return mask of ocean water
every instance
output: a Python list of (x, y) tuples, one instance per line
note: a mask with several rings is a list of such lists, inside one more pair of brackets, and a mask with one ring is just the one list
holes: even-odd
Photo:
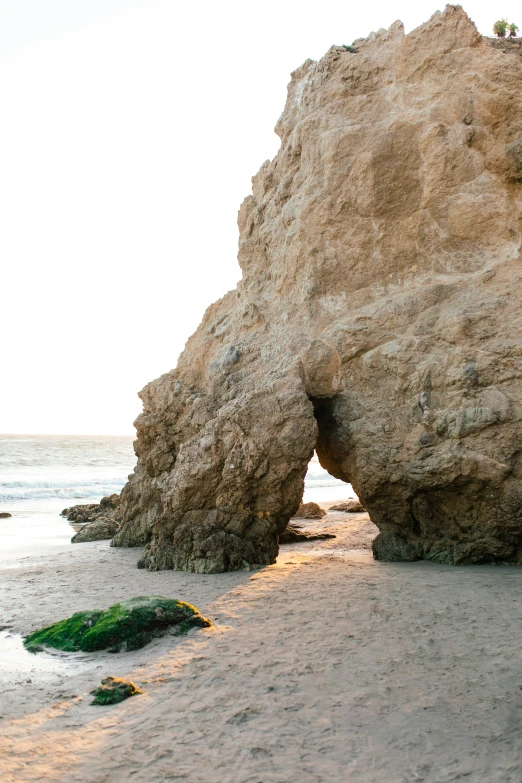
[(136, 463), (131, 436), (68, 436), (0, 435), (0, 506), (21, 500), (40, 501), (58, 498), (89, 502), (95, 502), (105, 495), (120, 491)]
[(305, 487), (304, 491), (303, 502), (314, 502), (318, 503), (336, 500), (344, 500), (348, 498), (355, 498), (356, 495), (351, 485), (340, 480), (334, 478), (322, 468), (315, 454), (309, 464), (307, 473), (305, 477)]
[[(0, 511), (12, 512), (13, 518), (0, 520), (0, 564), (15, 564), (37, 552), (45, 552), (48, 548), (68, 547), (73, 530), (67, 521), (60, 516), (60, 511), (71, 505), (98, 502), (103, 496), (121, 491), (136, 463), (131, 436), (80, 436), (0, 435)], [(343, 499), (354, 496), (351, 486), (331, 477), (320, 465), (315, 455), (310, 464), (305, 480), (304, 502)]]
[(0, 435), (0, 510), (12, 513), (12, 519), (0, 519), (0, 565), (16, 565), (32, 555), (61, 547), (69, 547), (73, 531), (66, 519), (60, 517), (60, 512), (66, 507), (77, 504), (97, 502), (104, 496), (121, 490), (134, 467), (136, 460), (133, 449), (131, 436), (78, 436)]

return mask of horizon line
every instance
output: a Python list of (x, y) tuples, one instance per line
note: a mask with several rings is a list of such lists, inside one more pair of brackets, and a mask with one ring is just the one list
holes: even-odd
[(125, 433), (101, 433), (61, 432), (54, 433), (52, 432), (43, 433), (27, 432), (0, 432), (0, 437), (8, 436), (9, 437), (23, 436), (42, 437), (136, 437), (136, 432), (132, 433), (127, 432)]

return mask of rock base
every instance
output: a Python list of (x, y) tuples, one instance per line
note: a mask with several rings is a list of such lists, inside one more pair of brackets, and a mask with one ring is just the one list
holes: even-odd
[(522, 565), (522, 552), (508, 543), (489, 537), (480, 538), (476, 540), (462, 542), (438, 540), (428, 541), (417, 538), (407, 539), (400, 535), (388, 532), (381, 532), (372, 543), (372, 548), (374, 559), (388, 562), (426, 560), (442, 564), (455, 565), (474, 565), (489, 564)]

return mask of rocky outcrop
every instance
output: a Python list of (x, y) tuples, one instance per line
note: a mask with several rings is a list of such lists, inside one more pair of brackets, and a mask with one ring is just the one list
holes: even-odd
[(77, 530), (76, 534), (71, 538), (71, 543), (82, 543), (110, 539), (119, 531), (122, 514), (119, 494), (103, 497), (99, 504), (90, 504), (78, 505), (64, 509), (61, 513), (72, 523), (73, 528)]
[(373, 544), (375, 557), (388, 560), (425, 558), (441, 562), (522, 562), (522, 305), (519, 291), (522, 200), (522, 59), (517, 51), (504, 51), (482, 36), (459, 6), (450, 6), (405, 37), (401, 22), (347, 48), (334, 46), (319, 62), (307, 61), (292, 75), (286, 106), (276, 128), (282, 145), (276, 157), (262, 166), (239, 213), (239, 260), (244, 275), (237, 288), (209, 308), (174, 369), (142, 390), (143, 412), (136, 422), (138, 466), (122, 494), (123, 524), (112, 544), (123, 546), (147, 545), (140, 564), (150, 569), (176, 568), (210, 573), (275, 561), (279, 539), (303, 497), (303, 478), (315, 447), (321, 463), (334, 477), (350, 482), (381, 532)]
[(122, 511), (120, 507), (120, 496), (115, 494), (101, 498), (101, 503), (77, 505), (64, 509), (60, 515), (65, 517), (70, 521), (79, 524), (84, 524), (93, 522), (101, 518), (107, 518), (119, 522)]
[(329, 511), (338, 511), (348, 513), (361, 513), (367, 511), (359, 501), (354, 499), (349, 499), (351, 500), (344, 501), (331, 506), (330, 505)]
[(301, 503), (294, 516), (295, 518), (308, 519), (319, 519), (325, 516), (327, 512), (314, 502), (310, 502), (308, 503), (302, 504)]

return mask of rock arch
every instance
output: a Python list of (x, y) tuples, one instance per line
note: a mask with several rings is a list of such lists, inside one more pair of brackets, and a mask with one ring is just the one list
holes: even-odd
[(522, 138), (522, 60), (518, 43), (504, 52), (482, 36), (459, 6), (448, 6), (406, 37), (400, 22), (353, 44), (352, 50), (333, 46), (320, 62), (308, 61), (292, 75), (286, 107), (277, 125), (282, 145), (275, 159), (262, 165), (239, 212), (239, 261), (244, 275), (237, 288), (209, 308), (174, 370), (141, 391), (144, 409), (137, 421), (137, 467), (122, 494), (124, 524), (112, 543), (120, 546), (147, 545), (141, 566), (211, 572), (275, 561), (279, 535), (298, 506), (307, 465), (315, 446), (325, 469), (353, 485), (381, 532), (374, 543), (374, 556), (387, 560), (427, 558), (441, 562), (522, 562), (522, 308), (520, 299), (521, 177), (517, 152)]

